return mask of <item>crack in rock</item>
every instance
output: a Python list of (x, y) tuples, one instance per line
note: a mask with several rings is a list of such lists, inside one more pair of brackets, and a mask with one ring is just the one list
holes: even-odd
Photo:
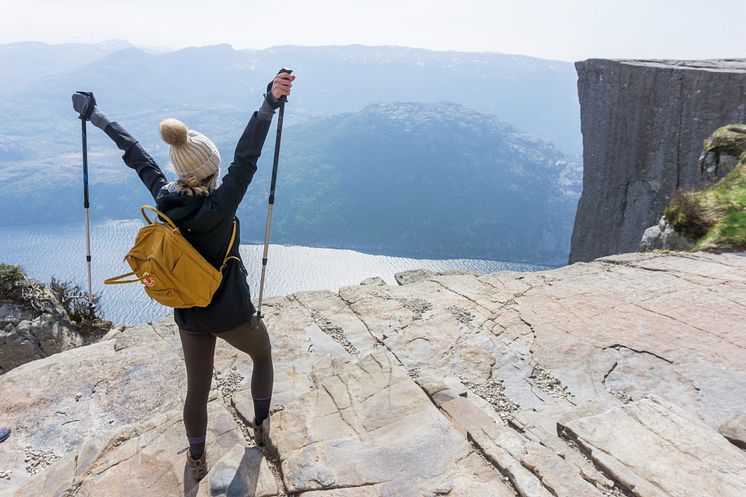
[[(228, 373), (219, 375), (214, 371), (213, 376), (218, 384), (217, 388), (220, 393), (220, 400), (223, 406), (231, 416), (238, 427), (241, 434), (246, 442), (251, 442), (254, 438), (249, 432), (249, 427), (248, 422), (238, 411), (233, 402), (233, 394), (244, 377), (238, 373), (234, 365)], [(278, 491), (277, 497), (284, 497), (288, 496), (284, 481), (279, 454), (275, 454), (273, 451), (266, 447), (262, 447), (255, 444), (255, 447), (262, 452), (267, 462), (267, 464), (275, 480)], [(270, 415), (282, 409), (282, 408), (270, 410)]]
[(309, 310), (314, 321), (321, 330), (342, 346), (350, 355), (359, 355), (359, 351), (347, 338), (343, 328), (335, 324), (315, 309), (309, 309)]
[(215, 371), (213, 375), (216, 384), (215, 388), (220, 392), (223, 397), (230, 398), (235, 391), (237, 391), (239, 386), (244, 379), (242, 375), (236, 371), (236, 366), (232, 366), (230, 370), (224, 373), (219, 374)]
[[(631, 351), (637, 353), (643, 354), (647, 354), (655, 357), (669, 364), (673, 364), (673, 361), (652, 352), (644, 350), (638, 350), (628, 346), (621, 344), (612, 344), (614, 345), (605, 346), (602, 350), (612, 349), (619, 350), (623, 348)], [(610, 371), (604, 376), (604, 380), (605, 380), (611, 371)]]
[(451, 288), (440, 281), (434, 279), (429, 281), (437, 284), (446, 290), (464, 299), (469, 301), (472, 305), (484, 309), (487, 313), (490, 310), (484, 306), (477, 301), (470, 297)]
[(602, 475), (610, 482), (613, 482), (613, 487), (607, 488), (603, 488), (604, 497), (639, 497), (638, 494), (634, 493), (628, 489), (612, 475), (614, 474), (592, 457), (592, 452), (590, 448), (580, 444), (574, 433), (564, 428), (560, 428), (558, 423), (558, 436), (565, 441), (568, 447), (569, 447), (578, 453)]
[(512, 417), (515, 412), (519, 410), (519, 406), (505, 395), (504, 390), (503, 381), (495, 378), (489, 380), (484, 382), (472, 382), (466, 379), (460, 378), (461, 383), (475, 394), (482, 398), (494, 407), (501, 419), (505, 421)]
[(543, 392), (557, 399), (565, 399), (569, 401), (574, 400), (574, 395), (563, 385), (560, 380), (538, 365), (533, 365), (533, 369), (528, 378), (533, 381), (530, 382)]

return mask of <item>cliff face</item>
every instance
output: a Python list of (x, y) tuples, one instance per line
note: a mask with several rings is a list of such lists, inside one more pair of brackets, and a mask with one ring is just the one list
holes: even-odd
[(615, 60), (592, 59), (576, 63), (584, 149), (584, 168), (583, 191), (578, 207), (572, 239), (570, 262), (587, 261), (609, 254), (635, 251), (646, 228), (656, 223), (676, 188), (702, 188), (706, 182), (700, 174), (699, 160), (704, 140), (717, 128), (726, 124), (746, 121), (746, 60), (669, 61)]

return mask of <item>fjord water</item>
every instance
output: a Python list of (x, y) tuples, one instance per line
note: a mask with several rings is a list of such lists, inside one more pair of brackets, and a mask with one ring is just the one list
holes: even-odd
[[(354, 285), (371, 276), (380, 276), (388, 283), (395, 284), (394, 273), (410, 269), (423, 268), (439, 271), (454, 269), (472, 270), (482, 274), (498, 271), (535, 271), (549, 268), (541, 265), (474, 259), (418, 259), (361, 253), (353, 250), (271, 245), (265, 291), (266, 296), (276, 296), (306, 290), (338, 290), (341, 286)], [(47, 284), (53, 275), (56, 279), (73, 281), (85, 289), (87, 284), (87, 272), (85, 260), (85, 228), (83, 223), (63, 223), (59, 224), (30, 224), (22, 226), (0, 226), (0, 262), (21, 265), (29, 276)], [(149, 322), (172, 313), (170, 309), (162, 306), (148, 297), (139, 284), (103, 285), (103, 279), (131, 271), (123, 258), (133, 243), (137, 232), (144, 224), (141, 220), (111, 220), (91, 224), (91, 245), (94, 293), (102, 293), (100, 307), (102, 316), (114, 322), (132, 324)], [(249, 273), (248, 281), (256, 304), (261, 266), (262, 245), (241, 244), (240, 249), (241, 256)]]

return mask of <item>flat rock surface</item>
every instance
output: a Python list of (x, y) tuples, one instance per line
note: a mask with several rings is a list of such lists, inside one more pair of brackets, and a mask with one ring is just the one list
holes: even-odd
[[(581, 415), (576, 418), (568, 414), (569, 420), (560, 422), (559, 428), (589, 453), (591, 458), (631, 491), (640, 496), (660, 496), (685, 497), (695, 495), (715, 495), (721, 497), (736, 497), (746, 495), (746, 460), (741, 452), (724, 438), (700, 421), (694, 419), (678, 407), (655, 396), (612, 408), (597, 414)], [(676, 474), (672, 479), (672, 468)]]
[[(746, 480), (743, 452), (717, 431), (746, 411), (746, 254), (625, 254), (536, 273), (504, 272), (481, 276), (467, 274), (433, 275), (405, 285), (357, 285), (333, 291), (304, 292), (266, 301), (265, 320), (272, 340), (275, 379), (271, 416), (271, 445), (258, 449), (244, 420), (252, 418), (250, 358), (218, 339), (209, 414), (208, 455), (211, 473), (197, 486), (184, 473), (186, 440), (181, 419), (185, 377), (178, 332), (171, 318), (110, 333), (104, 341), (27, 363), (0, 377), (0, 422), (14, 430), (0, 452), (0, 495), (127, 495), (174, 496), (298, 495), (320, 497), (424, 495), (475, 496), (613, 496), (682, 495), (690, 487), (700, 496), (744, 495)], [(681, 478), (682, 468), (702, 477), (700, 483)]]
[(327, 368), (320, 368), (313, 378), (318, 387), (286, 406), (276, 419), (274, 435), (287, 490), (291, 493), (323, 489), (368, 486), (373, 495), (434, 495), (447, 488), (450, 495), (514, 495), (511, 489), (501, 481), (501, 475), (490, 465), (481, 460), (464, 437), (458, 433), (390, 353), (380, 348), (352, 363), (331, 362)]

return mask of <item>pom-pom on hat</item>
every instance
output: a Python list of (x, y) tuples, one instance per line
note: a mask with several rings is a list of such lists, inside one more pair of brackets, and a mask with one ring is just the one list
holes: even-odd
[(180, 177), (191, 175), (200, 181), (220, 171), (220, 156), (217, 148), (214, 143), (201, 133), (190, 129), (182, 122), (173, 118), (167, 118), (160, 122), (160, 132), (164, 141), (170, 145), (169, 155), (174, 169)]

